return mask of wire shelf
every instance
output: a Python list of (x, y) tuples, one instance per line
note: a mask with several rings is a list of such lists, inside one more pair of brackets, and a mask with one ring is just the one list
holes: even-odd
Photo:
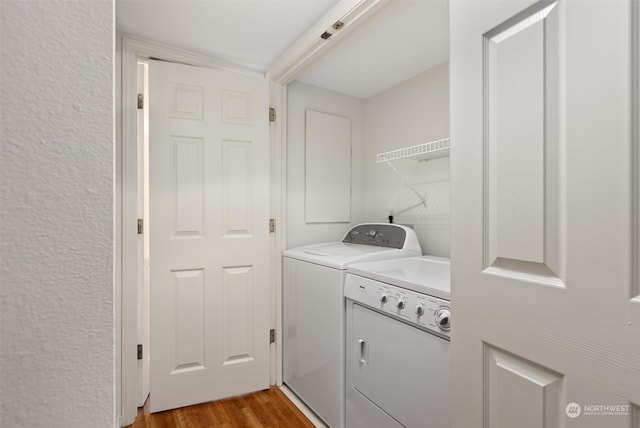
[(426, 160), (449, 156), (450, 142), (449, 138), (437, 140), (409, 147), (395, 150), (383, 153), (377, 155), (377, 163), (387, 162), (404, 158), (413, 158), (419, 160)]

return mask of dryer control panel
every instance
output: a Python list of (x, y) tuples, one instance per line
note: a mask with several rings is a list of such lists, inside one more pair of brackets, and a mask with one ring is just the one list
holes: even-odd
[(448, 339), (451, 326), (451, 313), (449, 301), (366, 278), (349, 273), (346, 278), (344, 292), (346, 298), (383, 313)]

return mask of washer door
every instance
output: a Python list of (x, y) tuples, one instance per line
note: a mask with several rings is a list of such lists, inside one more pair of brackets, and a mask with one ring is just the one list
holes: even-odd
[(372, 403), (380, 410), (406, 428), (449, 428), (449, 342), (419, 329), (356, 304), (352, 304), (352, 329), (349, 336), (351, 350), (348, 362), (351, 384), (347, 386)]

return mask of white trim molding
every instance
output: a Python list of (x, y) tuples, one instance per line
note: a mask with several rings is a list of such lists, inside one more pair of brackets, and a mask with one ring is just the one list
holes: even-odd
[(272, 248), (272, 322), (271, 326), (276, 332), (276, 340), (271, 349), (271, 375), (270, 384), (282, 385), (282, 347), (283, 343), (282, 314), (282, 254), (285, 249), (286, 241), (286, 145), (287, 97), (287, 87), (274, 82), (270, 82), (270, 106), (276, 110), (275, 122), (271, 124), (270, 134), (271, 144), (271, 163), (272, 167), (271, 180), (271, 218), (275, 219), (276, 231), (273, 237)]
[(630, 146), (631, 174), (632, 228), (633, 232), (632, 236), (631, 263), (632, 268), (630, 290), (630, 298), (636, 302), (640, 302), (640, 118), (640, 1), (630, 1), (630, 32), (631, 36), (630, 45), (631, 80), (630, 133), (631, 137)]
[[(359, 25), (364, 22), (389, 2), (388, 0), (342, 0), (326, 14), (275, 61), (265, 76), (270, 80), (285, 85), (293, 81), (303, 68), (333, 46), (342, 38), (351, 32)], [(320, 37), (324, 34), (331, 34), (328, 38)]]
[(173, 47), (160, 43), (124, 34), (118, 34), (122, 39), (123, 51), (123, 55), (133, 55), (136, 60), (141, 59), (157, 59), (201, 67), (205, 68), (226, 70), (241, 73), (263, 76), (265, 74), (256, 69), (219, 59), (206, 56), (195, 52)]

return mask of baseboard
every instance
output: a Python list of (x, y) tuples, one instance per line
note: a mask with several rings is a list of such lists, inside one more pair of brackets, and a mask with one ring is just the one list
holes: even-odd
[(310, 409), (306, 405), (303, 401), (284, 384), (279, 387), (281, 390), (300, 411), (318, 428), (328, 428), (316, 414)]

